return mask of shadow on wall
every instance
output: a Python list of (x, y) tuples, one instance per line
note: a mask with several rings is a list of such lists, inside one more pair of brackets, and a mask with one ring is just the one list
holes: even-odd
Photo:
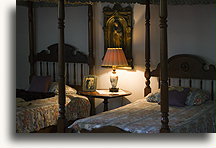
[[(114, 98), (109, 100), (108, 109), (110, 110), (115, 109), (117, 108), (131, 103), (132, 102), (125, 97), (120, 97), (118, 98)], [(103, 100), (104, 99), (100, 99), (96, 98), (95, 101), (96, 99), (96, 112), (97, 114), (103, 112), (104, 107)]]
[(129, 100), (125, 97), (123, 97), (122, 100), (122, 106), (126, 105), (131, 103), (130, 100)]

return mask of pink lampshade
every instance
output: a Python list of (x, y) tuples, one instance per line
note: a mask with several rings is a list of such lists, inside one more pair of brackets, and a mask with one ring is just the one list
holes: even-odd
[(122, 49), (123, 48), (108, 48), (102, 63), (102, 66), (128, 66), (128, 62), (127, 61), (124, 53)]

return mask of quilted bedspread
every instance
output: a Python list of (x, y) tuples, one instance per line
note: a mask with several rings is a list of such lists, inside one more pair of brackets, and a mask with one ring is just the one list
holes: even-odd
[[(43, 128), (56, 124), (58, 116), (59, 105), (58, 104), (58, 96), (56, 95), (57, 96), (45, 99), (42, 99), (36, 100), (25, 102), (27, 101), (17, 101), (16, 106), (16, 132), (19, 133), (30, 133), (28, 132), (38, 131)], [(90, 114), (90, 104), (87, 98), (86, 97), (75, 94), (71, 94), (66, 96), (66, 116), (67, 120), (75, 120), (75, 119), (88, 117)]]
[[(109, 126), (113, 126), (132, 133), (159, 133), (161, 125), (161, 121), (160, 123), (161, 118), (160, 107), (157, 103), (149, 103), (144, 99), (140, 99), (135, 102), (119, 108), (112, 110), (90, 117), (83, 119), (78, 120), (72, 124), (69, 128), (72, 128), (72, 130), (79, 133), (83, 128), (90, 131), (95, 128), (99, 128)], [(169, 120), (170, 120), (169, 124), (171, 132), (180, 133), (210, 133), (215, 132), (215, 110), (213, 101), (209, 101), (199, 106), (174, 107), (170, 107), (169, 116)]]

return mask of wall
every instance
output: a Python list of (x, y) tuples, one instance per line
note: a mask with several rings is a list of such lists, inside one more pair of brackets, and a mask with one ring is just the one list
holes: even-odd
[[(85, 52), (86, 54), (88, 51), (88, 38), (87, 33), (88, 35), (87, 29), (88, 25), (88, 11), (87, 6), (84, 6), (80, 7), (66, 7), (65, 12), (65, 43), (68, 43), (75, 46), (76, 47), (81, 51)], [(52, 8), (48, 8), (47, 7), (43, 8), (37, 8), (36, 19), (37, 17), (37, 42), (37, 49), (38, 51), (44, 49), (48, 46), (54, 43), (57, 43), (59, 38), (58, 28), (57, 7)]]
[[(188, 54), (192, 54), (197, 55), (203, 57), (209, 62), (215, 64), (215, 41), (216, 37), (215, 32), (216, 31), (215, 26), (216, 25), (215, 18), (215, 6), (211, 5), (201, 6), (198, 5), (194, 6), (169, 6), (168, 9), (169, 14), (168, 19), (168, 49), (169, 56), (182, 53)], [(111, 108), (115, 106), (119, 106), (121, 102), (123, 104), (128, 102), (132, 102), (138, 99), (143, 97), (143, 92), (145, 85), (144, 73), (145, 55), (144, 51), (145, 47), (145, 39), (144, 35), (145, 31), (145, 6), (136, 4), (131, 6), (134, 7), (134, 13), (133, 48), (133, 55), (135, 68), (131, 71), (121, 70), (116, 70), (119, 77), (118, 88), (125, 89), (131, 91), (132, 95), (127, 97), (119, 102), (118, 98), (112, 101), (111, 102)], [(104, 45), (103, 42), (103, 32), (102, 28), (103, 24), (103, 16), (102, 11), (103, 7), (109, 4), (99, 3), (95, 5), (95, 33), (96, 63), (96, 74), (98, 77), (98, 88), (109, 88), (110, 86), (109, 77), (111, 73), (111, 69), (106, 69), (100, 67), (102, 61), (101, 59), (104, 53), (103, 50)], [(155, 68), (159, 61), (159, 6), (151, 6), (151, 64), (152, 68)], [(153, 91), (157, 90), (157, 80), (152, 78), (151, 85)]]
[[(28, 9), (25, 7), (17, 6), (16, 13), (17, 19), (16, 23), (17, 27), (17, 38), (16, 50), (17, 56), (16, 63), (17, 69), (16, 88), (24, 89), (28, 89), (28, 81), (29, 73), (30, 69), (28, 61), (29, 50), (28, 37)], [(86, 5), (81, 7), (66, 7), (65, 12), (66, 10), (65, 17), (65, 43), (73, 45), (83, 52), (88, 54), (88, 36), (86, 36), (88, 30), (87, 26), (88, 18), (88, 10)], [(57, 7), (48, 8), (48, 7), (36, 8), (35, 12), (36, 22), (36, 48), (37, 52), (44, 50), (50, 45), (58, 42), (59, 34), (58, 32)]]
[[(203, 6), (197, 5), (195, 6), (169, 6), (168, 9), (169, 14), (168, 19), (168, 41), (169, 56), (181, 53), (198, 55), (205, 58), (210, 63), (215, 63), (215, 56), (216, 22), (215, 5), (205, 5)], [(143, 91), (145, 86), (144, 69), (145, 61), (144, 57), (145, 35), (145, 21), (144, 17), (145, 13), (145, 6), (136, 4), (131, 6), (134, 7), (133, 53), (135, 69), (133, 70), (116, 70), (119, 77), (118, 88), (125, 89), (131, 91), (133, 95), (123, 98), (125, 99), (113, 99), (110, 103), (110, 108), (114, 108), (143, 97)], [(83, 7), (76, 7), (72, 8), (66, 8), (66, 34), (65, 36), (66, 42), (74, 45), (82, 51), (87, 51), (87, 8)], [(103, 23), (103, 16), (102, 11), (103, 7), (109, 5), (105, 3), (97, 3), (94, 7), (94, 30), (95, 38), (94, 42), (96, 53), (95, 51), (96, 62), (95, 73), (98, 77), (98, 88), (109, 88), (110, 86), (109, 77), (111, 73), (111, 69), (101, 68), (102, 57), (104, 53), (103, 29), (102, 31)], [(17, 8), (17, 66), (17, 84), (17, 88), (22, 87), (26, 87), (29, 68), (27, 64), (27, 55), (26, 51), (28, 51), (27, 34), (27, 24), (25, 23), (27, 19), (22, 17), (27, 17), (25, 8)], [(38, 26), (37, 43), (37, 49), (44, 49), (49, 45), (58, 41), (57, 22), (57, 8), (39, 8), (37, 11)], [(151, 6), (151, 65), (154, 69), (159, 61), (159, 6)], [(97, 112), (101, 112), (103, 106), (101, 101), (97, 101)], [(154, 91), (157, 89), (156, 79), (152, 80), (151, 85)], [(18, 27), (24, 25), (22, 28)]]
[[(133, 34), (134, 34), (133, 39), (133, 54), (134, 63), (135, 67), (134, 70), (117, 70), (117, 73), (119, 77), (118, 86), (120, 89), (124, 89), (129, 91), (132, 92), (132, 95), (124, 98), (117, 98), (110, 100), (110, 104), (109, 108), (114, 108), (130, 102), (132, 102), (138, 99), (143, 97), (144, 83), (145, 80), (143, 70), (144, 72), (144, 63), (145, 65), (144, 58), (144, 28), (145, 22), (143, 21), (144, 15), (145, 7), (141, 5), (135, 5), (134, 8), (134, 21), (135, 19)], [(111, 86), (110, 83), (109, 78), (112, 70), (110, 69), (105, 68), (101, 68), (102, 58), (104, 54), (104, 45), (103, 28), (102, 30), (103, 24), (103, 7), (109, 5), (109, 4), (105, 3), (107, 4), (97, 3), (94, 8), (95, 12), (95, 25), (94, 23), (95, 29), (95, 45), (96, 53), (95, 58), (96, 56), (96, 74), (98, 78), (98, 88), (107, 89)], [(102, 104), (98, 100), (97, 105), (100, 104), (97, 109), (100, 113)], [(111, 8), (114, 5), (110, 4)]]
[[(216, 36), (215, 32), (216, 30), (215, 26), (216, 24), (215, 16), (216, 18), (215, 9), (215, 5), (196, 5), (192, 6), (169, 6), (168, 9), (168, 50), (169, 56), (182, 53), (188, 54), (192, 54), (200, 56), (207, 60), (210, 63), (215, 64), (215, 42)], [(159, 52), (156, 51), (159, 49), (159, 28), (156, 26), (159, 26), (159, 20), (158, 13), (159, 15), (159, 10), (158, 6), (151, 6), (152, 17), (151, 24), (152, 24), (151, 29), (152, 29), (151, 36), (151, 41), (152, 49), (151, 55), (158, 60), (152, 59), (152, 65), (156, 65), (158, 61), (159, 57)]]
[(25, 89), (28, 87), (28, 81), (29, 73), (30, 69), (28, 61), (29, 50), (28, 45), (29, 47), (28, 40), (28, 11), (27, 9), (23, 7), (19, 7), (16, 11), (16, 50), (16, 88)]

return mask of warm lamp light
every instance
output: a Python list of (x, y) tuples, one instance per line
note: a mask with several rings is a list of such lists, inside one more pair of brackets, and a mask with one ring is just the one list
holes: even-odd
[(123, 48), (108, 48), (102, 63), (102, 66), (112, 66), (113, 71), (112, 72), (111, 76), (110, 77), (111, 86), (113, 87), (110, 88), (110, 92), (118, 92), (118, 88), (116, 88), (118, 80), (118, 77), (116, 73), (116, 67), (123, 66), (128, 66), (128, 62), (127, 61), (124, 53), (122, 49)]

